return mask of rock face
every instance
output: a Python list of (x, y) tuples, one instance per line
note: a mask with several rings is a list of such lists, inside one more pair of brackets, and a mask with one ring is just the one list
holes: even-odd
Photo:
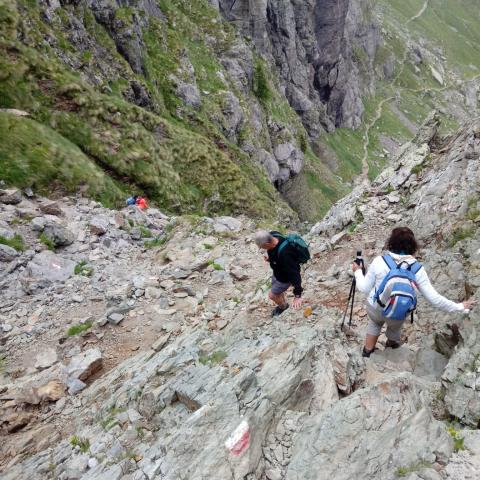
[[(432, 464), (446, 462), (453, 452), (453, 441), (441, 422), (435, 421), (429, 409), (423, 409), (421, 394), (422, 386), (409, 377), (398, 377), (368, 390), (360, 390), (349, 397), (343, 402), (339, 402), (325, 414), (311, 417), (303, 424), (292, 452), (292, 460), (288, 467), (286, 480), (315, 480), (319, 478), (334, 478), (340, 480), (346, 480), (354, 477), (364, 480), (375, 478), (392, 480), (398, 477), (398, 470), (403, 467), (425, 463), (425, 469), (432, 475), (436, 474)], [(413, 436), (417, 439), (414, 444), (410, 443)]]
[(311, 136), (316, 137), (319, 132), (319, 124), (329, 131), (336, 127), (347, 127), (354, 128), (360, 125), (363, 113), (362, 94), (371, 79), (362, 77), (354, 60), (353, 48), (362, 49), (372, 65), (380, 38), (377, 26), (371, 21), (366, 20), (366, 11), (369, 7), (369, 1), (332, 0), (286, 1), (240, 0), (218, 0), (219, 8), (223, 16), (234, 24), (245, 34), (251, 37), (259, 50), (271, 59), (272, 64), (278, 65), (280, 77), (284, 83), (286, 95), (292, 107), (300, 116)]

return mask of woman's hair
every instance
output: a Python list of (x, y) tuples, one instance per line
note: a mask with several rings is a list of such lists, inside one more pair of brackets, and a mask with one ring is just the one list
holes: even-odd
[(392, 230), (391, 234), (387, 242), (387, 249), (393, 253), (400, 254), (404, 254), (413, 255), (417, 252), (418, 248), (418, 244), (415, 238), (414, 234), (410, 228), (406, 227), (400, 227)]

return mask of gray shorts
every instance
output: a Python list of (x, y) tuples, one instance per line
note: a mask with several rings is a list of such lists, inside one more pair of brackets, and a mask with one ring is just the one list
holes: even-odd
[(285, 292), (291, 285), (291, 283), (287, 282), (281, 282), (278, 280), (276, 278), (273, 274), (272, 277), (271, 281), (272, 281), (271, 293), (275, 295), (279, 295)]
[(384, 317), (380, 306), (372, 306), (367, 300), (366, 308), (369, 318), (369, 322), (367, 328), (367, 334), (374, 336), (379, 336), (382, 328), (385, 323), (387, 324), (386, 333), (387, 338), (398, 343), (401, 343), (401, 331), (405, 320), (393, 320)]

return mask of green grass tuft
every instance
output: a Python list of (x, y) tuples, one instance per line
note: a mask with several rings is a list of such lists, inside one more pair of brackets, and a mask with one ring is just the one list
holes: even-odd
[(47, 246), (48, 249), (52, 251), (55, 251), (55, 246), (52, 240), (49, 238), (42, 232), (39, 236), (38, 238), (40, 242)]
[(219, 350), (214, 352), (208, 356), (200, 356), (199, 358), (199, 362), (204, 365), (216, 365), (221, 363), (228, 355), (225, 351), (221, 350)]
[(84, 332), (88, 330), (92, 327), (93, 323), (92, 321), (88, 321), (86, 322), (81, 324), (77, 324), (70, 327), (67, 331), (67, 336), (71, 337), (79, 334)]
[(0, 236), (0, 244), (3, 244), (11, 247), (20, 252), (24, 251), (25, 249), (24, 241), (22, 236), (16, 233), (12, 239), (8, 239), (2, 236)]
[(90, 442), (88, 439), (79, 437), (78, 436), (74, 436), (70, 438), (69, 442), (72, 446), (76, 447), (77, 446), (79, 447), (81, 452), (83, 453), (87, 453), (89, 451), (90, 447)]

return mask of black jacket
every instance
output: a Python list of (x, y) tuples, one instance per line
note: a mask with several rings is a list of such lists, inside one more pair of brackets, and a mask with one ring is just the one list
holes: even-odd
[(302, 283), (300, 269), (300, 265), (297, 258), (297, 254), (294, 248), (287, 244), (282, 250), (279, 255), (278, 251), (281, 244), (287, 240), (279, 239), (279, 242), (275, 248), (267, 252), (268, 254), (269, 262), (275, 277), (278, 281), (292, 284), (294, 288), (294, 295), (301, 296), (303, 290), (301, 284)]

